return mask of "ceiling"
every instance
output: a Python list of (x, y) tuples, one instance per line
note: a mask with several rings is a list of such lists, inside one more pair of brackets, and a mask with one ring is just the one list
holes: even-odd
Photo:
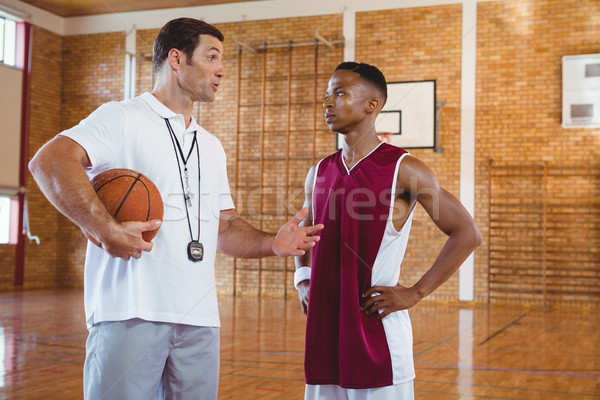
[(47, 11), (62, 17), (69, 17), (116, 13), (121, 12), (139, 11), (159, 9), (198, 6), (220, 4), (247, 1), (253, 0), (172, 0), (168, 1), (162, 0), (20, 0), (23, 2)]

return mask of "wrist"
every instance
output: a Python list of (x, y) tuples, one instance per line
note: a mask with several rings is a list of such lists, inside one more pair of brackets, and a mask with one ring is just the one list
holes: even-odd
[(266, 233), (266, 243), (268, 251), (271, 256), (279, 256), (278, 252), (276, 248), (275, 243), (276, 234), (270, 233)]
[(420, 282), (418, 282), (413, 286), (411, 288), (416, 295), (419, 301), (426, 297), (430, 292), (427, 292), (427, 291)]
[(99, 247), (107, 246), (109, 247), (121, 241), (123, 232), (123, 225), (114, 218), (107, 212), (105, 216), (99, 217), (91, 229), (88, 233), (102, 246)]
[(294, 274), (294, 285), (296, 289), (298, 289), (298, 285), (302, 282), (306, 280), (310, 280), (311, 274), (311, 268), (306, 266), (302, 266), (302, 267), (297, 268)]

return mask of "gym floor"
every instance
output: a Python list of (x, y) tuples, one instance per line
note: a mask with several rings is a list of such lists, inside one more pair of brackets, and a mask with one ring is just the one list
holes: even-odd
[[(574, 310), (562, 309), (546, 311), (533, 308), (498, 306), (478, 306), (468, 307), (435, 303), (421, 303), (411, 310), (414, 336), (414, 353), (416, 370), (415, 391), (416, 399), (439, 400), (453, 399), (546, 400), (573, 400), (600, 399), (600, 313), (578, 309)], [(0, 293), (0, 399), (60, 400), (80, 399), (82, 395), (82, 373), (87, 333), (84, 322), (83, 290), (49, 290)], [(295, 299), (260, 299), (249, 297), (220, 296), (221, 329), (221, 373), (219, 399), (302, 399), (304, 389), (303, 374), (304, 318)]]

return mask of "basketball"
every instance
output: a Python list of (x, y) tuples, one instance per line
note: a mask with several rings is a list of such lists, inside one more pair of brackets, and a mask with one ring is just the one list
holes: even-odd
[[(97, 194), (109, 212), (118, 222), (139, 221), (143, 222), (156, 219), (163, 220), (163, 203), (160, 193), (154, 183), (142, 173), (128, 169), (112, 169), (102, 172), (93, 178), (92, 184)], [(159, 230), (144, 232), (142, 236), (147, 241), (151, 241)]]

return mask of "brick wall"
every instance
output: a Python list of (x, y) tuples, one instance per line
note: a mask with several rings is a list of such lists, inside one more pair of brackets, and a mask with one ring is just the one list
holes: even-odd
[[(275, 231), (301, 208), (303, 201), (303, 183), (309, 168), (315, 161), (335, 151), (335, 140), (324, 123), (321, 102), (331, 73), (342, 57), (341, 46), (330, 49), (320, 45), (316, 61), (317, 74), (315, 90), (315, 46), (293, 47), (291, 57), (289, 159), (286, 164), (287, 145), (287, 120), (289, 48), (268, 49), (266, 53), (243, 51), (241, 59), (240, 114), (239, 134), (236, 135), (236, 106), (238, 87), (238, 66), (236, 38), (257, 49), (265, 42), (269, 45), (286, 45), (290, 39), (297, 44), (314, 42), (314, 31), (318, 28), (320, 34), (331, 39), (341, 39), (342, 20), (340, 15), (325, 16), (219, 25), (226, 37), (225, 50), (229, 55), (226, 66), (229, 76), (225, 81), (217, 102), (200, 106), (200, 122), (221, 139), (228, 155), (229, 176), (237, 211), (254, 226), (269, 231)], [(239, 260), (235, 261), (236, 275), (236, 293), (246, 294), (281, 295), (293, 288), (293, 259), (269, 258), (261, 260)], [(217, 264), (219, 290), (233, 292), (233, 260), (222, 255)], [(263, 65), (265, 65), (264, 127), (262, 118), (263, 88)], [(261, 152), (262, 156), (262, 210), (261, 205)], [(220, 115), (218, 119), (210, 117)], [(238, 175), (236, 180), (236, 162)], [(239, 143), (239, 154), (236, 150)]]
[[(533, 202), (541, 203), (543, 162), (547, 162), (551, 170), (571, 170), (575, 167), (597, 170), (600, 151), (600, 129), (561, 129), (562, 97), (562, 55), (600, 53), (598, 37), (600, 30), (600, 5), (595, 1), (563, 1), (547, 0), (525, 1), (509, 0), (501, 2), (479, 3), (478, 10), (476, 128), (476, 216), (484, 237), (488, 237), (488, 163), (491, 158), (499, 170), (506, 169), (523, 171), (513, 177), (506, 191), (497, 185), (491, 200), (500, 205), (523, 197), (523, 205)], [(562, 218), (562, 231), (554, 230), (553, 249), (559, 254), (573, 249), (575, 240), (590, 235), (587, 248), (579, 248), (582, 253), (573, 257), (574, 262), (563, 264), (560, 268), (562, 286), (569, 288), (582, 272), (576, 259), (584, 255), (591, 269), (585, 273), (595, 277), (595, 294), (574, 298), (569, 294), (551, 299), (554, 304), (600, 305), (600, 262), (597, 237), (599, 212), (598, 205), (598, 177), (577, 175), (567, 179), (551, 178), (551, 182), (562, 182), (561, 188), (549, 187), (551, 206), (548, 218)], [(508, 283), (513, 289), (512, 299), (505, 297), (500, 301), (540, 303), (541, 262), (537, 262), (535, 284), (515, 272), (514, 279)], [(487, 239), (476, 257), (477, 276), (487, 280)], [(515, 228), (510, 231), (511, 241), (530, 243), (531, 229)], [(495, 224), (495, 233), (499, 235), (498, 224), (503, 223), (503, 229), (518, 222), (507, 220), (509, 216), (494, 216), (502, 219)], [(513, 189), (526, 180), (530, 182), (517, 194)], [(486, 289), (478, 285), (479, 298), (486, 296)], [(581, 216), (583, 206), (590, 208), (585, 217)], [(581, 230), (590, 223), (596, 227), (591, 230)], [(528, 256), (524, 247), (520, 255), (522, 260)], [(528, 285), (533, 288), (519, 295)], [(588, 291), (584, 284), (580, 291)], [(536, 228), (542, 226), (539, 218)], [(534, 212), (541, 212), (540, 206)]]
[[(61, 37), (36, 27), (33, 34), (31, 93), (31, 122), (29, 152), (31, 158), (40, 147), (62, 130), (72, 127), (101, 104), (111, 100), (120, 100), (123, 96), (123, 84), (124, 58), (122, 53), (117, 50), (117, 46), (124, 47), (124, 34), (120, 33)], [(28, 181), (29, 191), (29, 209), (32, 234), (40, 236), (41, 245), (27, 244), (24, 288), (61, 287), (81, 287), (83, 283), (83, 265), (86, 241), (79, 229), (67, 219), (58, 213), (43, 196), (30, 176)]]
[[(595, 1), (508, 0), (501, 2), (483, 2), (478, 4), (476, 146), (476, 218), (485, 238), (488, 232), (488, 159), (507, 164), (563, 163), (597, 165), (600, 136), (598, 129), (561, 129), (561, 56), (571, 54), (600, 53), (597, 40), (600, 11)], [(356, 60), (378, 65), (390, 81), (437, 80), (437, 98), (446, 102), (442, 112), (441, 154), (429, 149), (410, 151), (433, 169), (444, 187), (459, 195), (461, 5), (441, 6), (358, 13), (356, 23)], [(199, 106), (195, 114), (200, 123), (219, 138), (227, 151), (230, 184), (234, 190), (237, 174), (236, 206), (256, 227), (262, 223), (255, 218), (259, 187), (262, 53), (242, 52), (240, 132), (237, 136), (237, 48), (234, 37), (255, 48), (263, 44), (312, 41), (315, 29), (328, 38), (340, 38), (342, 30), (342, 15), (327, 16), (225, 24), (218, 25), (225, 35), (225, 66), (227, 75), (214, 104)], [(263, 198), (263, 229), (274, 230), (284, 221), (282, 181), (289, 177), (289, 215), (302, 204), (302, 185), (309, 165), (335, 150), (334, 140), (322, 120), (321, 99), (332, 70), (342, 57), (340, 48), (330, 50), (320, 46), (317, 85), (317, 140), (313, 151), (314, 47), (293, 49), (292, 102), (299, 103), (291, 108), (290, 169), (282, 173), (285, 156), (287, 84), (287, 48), (267, 50), (267, 67), (263, 182), (266, 191)], [(124, 33), (60, 37), (38, 28), (34, 29), (31, 154), (60, 130), (75, 125), (103, 102), (122, 99), (124, 56), (116, 47), (124, 48)], [(42, 236), (42, 246), (27, 246), (26, 287), (81, 286), (85, 240), (76, 227), (52, 210), (30, 180), (30, 209), (33, 233)], [(417, 213), (400, 282), (413, 284), (431, 264), (445, 239), (421, 209)], [(292, 273), (285, 274), (282, 259), (262, 260), (261, 294), (278, 296), (291, 287)], [(236, 293), (257, 294), (259, 261), (236, 261)], [(485, 241), (475, 255), (475, 299), (487, 301), (487, 245)], [(233, 292), (233, 259), (220, 255), (216, 264), (220, 292)], [(150, 60), (138, 57), (136, 85), (138, 93), (152, 89), (153, 82)], [(458, 282), (456, 275), (429, 298), (440, 300), (457, 300)], [(0, 247), (0, 276), (11, 277), (14, 257), (12, 247)], [(149, 55), (157, 29), (137, 32), (138, 51)], [(559, 202), (573, 201), (562, 191), (553, 189)], [(581, 194), (593, 197), (596, 185), (585, 182), (591, 193)]]
[[(61, 61), (62, 37), (41, 28), (34, 27), (32, 37), (31, 80), (29, 150), (30, 159), (37, 149), (56, 134), (60, 128), (61, 112)], [(27, 183), (28, 192), (29, 217), (32, 235), (40, 236), (40, 245), (27, 243), (25, 253), (25, 265), (24, 288), (31, 288), (52, 287), (57, 285), (58, 270), (57, 266), (58, 248), (59, 244), (56, 239), (58, 227), (57, 214), (53, 207), (45, 199), (29, 174)], [(6, 262), (10, 262), (11, 277), (1, 282), (12, 285), (14, 277), (14, 246), (10, 246), (11, 251), (8, 257), (0, 256), (0, 263), (4, 266)]]
[(7, 289), (12, 289), (14, 280), (15, 258), (15, 245), (0, 245), (0, 290)]
[[(436, 80), (437, 100), (446, 101), (441, 116), (441, 153), (437, 153), (432, 149), (410, 149), (410, 153), (424, 162), (433, 169), (441, 185), (458, 197), (459, 191), (460, 145), (460, 115), (461, 5), (429, 7), (359, 13), (357, 17), (356, 40), (356, 60), (379, 66), (389, 82)], [(402, 267), (400, 283), (404, 285), (413, 285), (434, 262), (447, 237), (439, 231), (422, 208), (417, 207), (406, 255)], [(438, 300), (456, 300), (458, 293), (458, 273), (427, 298)]]
[[(266, 54), (259, 49), (265, 42), (269, 45), (287, 45), (291, 39), (295, 43), (314, 42), (314, 33), (317, 28), (320, 34), (331, 39), (341, 39), (342, 15), (328, 16), (258, 21), (216, 25), (224, 34), (224, 65), (226, 76), (221, 85), (215, 103), (199, 105), (194, 114), (200, 124), (220, 139), (227, 155), (229, 180), (238, 212), (252, 225), (268, 231), (275, 231), (302, 207), (304, 179), (311, 165), (317, 160), (335, 151), (335, 140), (324, 123), (321, 102), (333, 69), (342, 60), (342, 49), (339, 45), (332, 50), (320, 45), (317, 60), (317, 101), (314, 107), (315, 87), (314, 82), (315, 46), (293, 47), (292, 54), (290, 149), (289, 169), (286, 165), (287, 107), (289, 51), (287, 47), (267, 50)], [(293, 260), (277, 258), (258, 260), (237, 260), (218, 253), (216, 265), (217, 284), (219, 292), (232, 293), (235, 289), (237, 294), (280, 296), (287, 290), (293, 289)], [(138, 56), (136, 87), (138, 94), (151, 90), (154, 81), (151, 58)], [(137, 45), (143, 54), (151, 51), (151, 47), (158, 30), (147, 30), (137, 32)], [(263, 62), (266, 63), (264, 144), (261, 145), (261, 111)], [(239, 134), (237, 125), (238, 67), (241, 61), (240, 119)], [(238, 41), (257, 49), (256, 54), (244, 49), (238, 59)], [(313, 150), (314, 108), (317, 113), (317, 131)], [(261, 150), (263, 162), (263, 195), (260, 194)], [(288, 184), (286, 199), (286, 177)]]
[[(64, 38), (62, 55), (64, 59), (62, 73), (63, 80), (62, 93), (62, 118), (61, 129), (67, 129), (77, 124), (103, 103), (110, 101), (119, 101), (123, 99), (124, 81), (124, 53), (118, 49), (125, 48), (125, 33), (108, 33), (105, 34), (68, 36)], [(87, 241), (79, 229), (62, 215), (59, 219), (59, 231), (57, 237), (60, 245), (59, 250), (59, 286), (82, 286), (85, 251)], [(76, 62), (69, 62), (65, 60), (76, 60)]]

